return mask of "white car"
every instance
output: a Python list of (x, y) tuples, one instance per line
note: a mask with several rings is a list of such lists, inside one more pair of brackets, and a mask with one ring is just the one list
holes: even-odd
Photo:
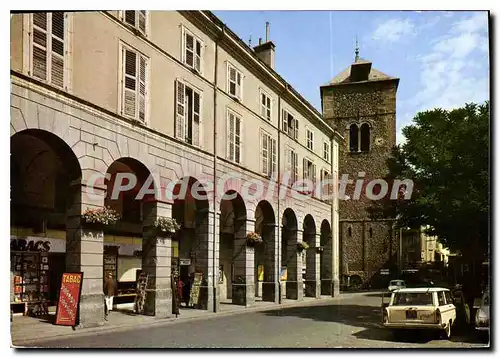
[(406, 286), (405, 281), (401, 280), (393, 280), (389, 282), (388, 290), (391, 292), (397, 289), (406, 288)]
[(486, 289), (481, 299), (481, 303), (479, 308), (476, 312), (475, 319), (475, 326), (476, 330), (483, 331), (489, 331), (490, 304), (490, 300), (489, 289)]
[(451, 328), (455, 322), (456, 318), (456, 310), (450, 290), (445, 288), (433, 287), (427, 288), (405, 288), (396, 290), (391, 293), (390, 301), (387, 305), (383, 304), (382, 310), (383, 324), (385, 327), (396, 330), (405, 329), (413, 329), (440, 330), (444, 332), (447, 338), (451, 338)]

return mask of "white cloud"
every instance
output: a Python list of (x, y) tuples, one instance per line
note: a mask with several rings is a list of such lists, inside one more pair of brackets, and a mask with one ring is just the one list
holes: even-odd
[(488, 51), (487, 16), (483, 13), (475, 13), (454, 23), (447, 34), (438, 38), (432, 42), (431, 52), (419, 58), (420, 66), (420, 80), (421, 84), (420, 91), (411, 99), (404, 101), (405, 106), (412, 107), (416, 112), (437, 107), (450, 109), (462, 106), (467, 102), (481, 102), (488, 99), (489, 88), (488, 76), (475, 57), (482, 56)]
[(372, 35), (372, 39), (390, 42), (395, 42), (399, 40), (404, 36), (410, 36), (415, 35), (415, 26), (413, 22), (409, 19), (404, 20), (400, 19), (391, 19), (383, 23), (379, 24)]

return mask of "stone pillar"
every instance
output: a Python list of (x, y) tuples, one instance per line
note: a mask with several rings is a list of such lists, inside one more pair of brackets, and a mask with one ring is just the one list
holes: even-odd
[(233, 282), (232, 293), (232, 300), (233, 304), (243, 305), (248, 307), (255, 303), (254, 249), (246, 246), (246, 236), (248, 232), (254, 231), (255, 224), (255, 220), (252, 219), (234, 220), (234, 258), (235, 281)]
[[(334, 198), (332, 208), (332, 236), (331, 240), (332, 255), (330, 260), (332, 267), (332, 296), (338, 296), (340, 293), (339, 266), (340, 266), (339, 247), (339, 215), (338, 194)], [(336, 184), (338, 175), (335, 175), (336, 180)], [(338, 188), (338, 186), (335, 187)]]
[(288, 236), (287, 241), (287, 271), (286, 294), (286, 298), (289, 299), (302, 300), (304, 294), (302, 274), (302, 255), (297, 252), (297, 243), (301, 241), (302, 234), (302, 230), (295, 230), (291, 231), (287, 231), (284, 233)]
[(265, 245), (265, 247), (264, 281), (262, 285), (262, 299), (263, 301), (279, 303), (279, 273), (278, 269), (279, 261), (278, 238), (279, 238), (278, 225), (271, 223), (263, 224), (263, 232), (262, 234)]
[(333, 295), (333, 276), (332, 243), (331, 233), (321, 233), (321, 246), (323, 250), (320, 254), (320, 269), (321, 291), (321, 295)]
[(209, 211), (208, 208), (196, 210), (196, 241), (197, 245), (195, 251), (195, 271), (203, 273), (203, 279), (204, 279), (200, 288), (200, 309), (205, 309), (211, 311), (215, 311), (214, 282), (217, 272), (214, 259), (214, 237), (213, 233), (214, 213)]
[(309, 240), (307, 240), (310, 246), (306, 253), (306, 266), (305, 289), (305, 296), (310, 297), (319, 298), (321, 293), (320, 270), (320, 255), (317, 251), (317, 249), (320, 245), (320, 235), (314, 234), (310, 234), (311, 236)]
[(158, 231), (153, 227), (154, 219), (161, 217), (170, 218), (172, 209), (171, 204), (157, 201), (156, 203), (148, 203), (144, 204), (144, 212), (146, 213), (144, 223), (142, 246), (142, 272), (148, 275), (148, 281), (144, 313), (159, 318), (167, 318), (172, 316), (172, 304), (171, 271), (172, 249), (171, 238), (162, 235), (158, 235)]
[(90, 227), (82, 227), (82, 216), (86, 209), (96, 209), (103, 208), (105, 188), (95, 186), (93, 194), (86, 185), (79, 182), (73, 184), (71, 189), (73, 201), (67, 213), (66, 226), (66, 272), (83, 272), (83, 278), (77, 322), (77, 328), (97, 327), (104, 324), (104, 304), (103, 281), (103, 228), (95, 225)]
[(213, 246), (214, 264), (213, 271), (214, 269), (214, 278), (212, 283), (213, 301), (213, 307), (208, 307), (209, 311), (212, 310), (216, 313), (220, 311), (220, 302), (221, 300), (220, 295), (219, 280), (220, 252), (220, 230), (219, 226), (220, 220), (220, 213), (210, 212), (209, 215), (209, 225), (211, 228), (211, 237), (209, 238), (211, 241)]

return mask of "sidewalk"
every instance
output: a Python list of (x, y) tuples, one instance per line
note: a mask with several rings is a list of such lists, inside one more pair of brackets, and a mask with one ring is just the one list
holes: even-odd
[(280, 305), (269, 302), (257, 301), (254, 306), (250, 307), (239, 306), (228, 303), (221, 302), (220, 307), (220, 312), (215, 313), (204, 310), (190, 309), (181, 308), (181, 313), (178, 318), (172, 317), (173, 318), (160, 319), (150, 316), (136, 315), (131, 310), (121, 308), (111, 313), (103, 326), (83, 329), (75, 329), (65, 326), (57, 326), (51, 323), (55, 320), (55, 312), (51, 312), (49, 317), (42, 318), (23, 316), (14, 316), (11, 326), (11, 336), (12, 346), (21, 347), (27, 344), (32, 344), (37, 342), (58, 339), (62, 337), (77, 337), (92, 335), (100, 332), (115, 331), (124, 331), (143, 326), (147, 327), (163, 325), (169, 325), (184, 322), (221, 317), (231, 315), (285, 308), (315, 304), (333, 303), (337, 302), (342, 298), (352, 294), (342, 294), (336, 297), (324, 296), (317, 299), (305, 297), (302, 301), (284, 299)]

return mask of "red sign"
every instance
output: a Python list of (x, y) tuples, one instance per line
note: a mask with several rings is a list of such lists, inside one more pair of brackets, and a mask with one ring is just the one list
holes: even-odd
[(73, 328), (76, 324), (80, 299), (81, 289), (83, 278), (83, 272), (78, 273), (63, 273), (62, 278), (56, 314), (56, 325), (73, 326)]

